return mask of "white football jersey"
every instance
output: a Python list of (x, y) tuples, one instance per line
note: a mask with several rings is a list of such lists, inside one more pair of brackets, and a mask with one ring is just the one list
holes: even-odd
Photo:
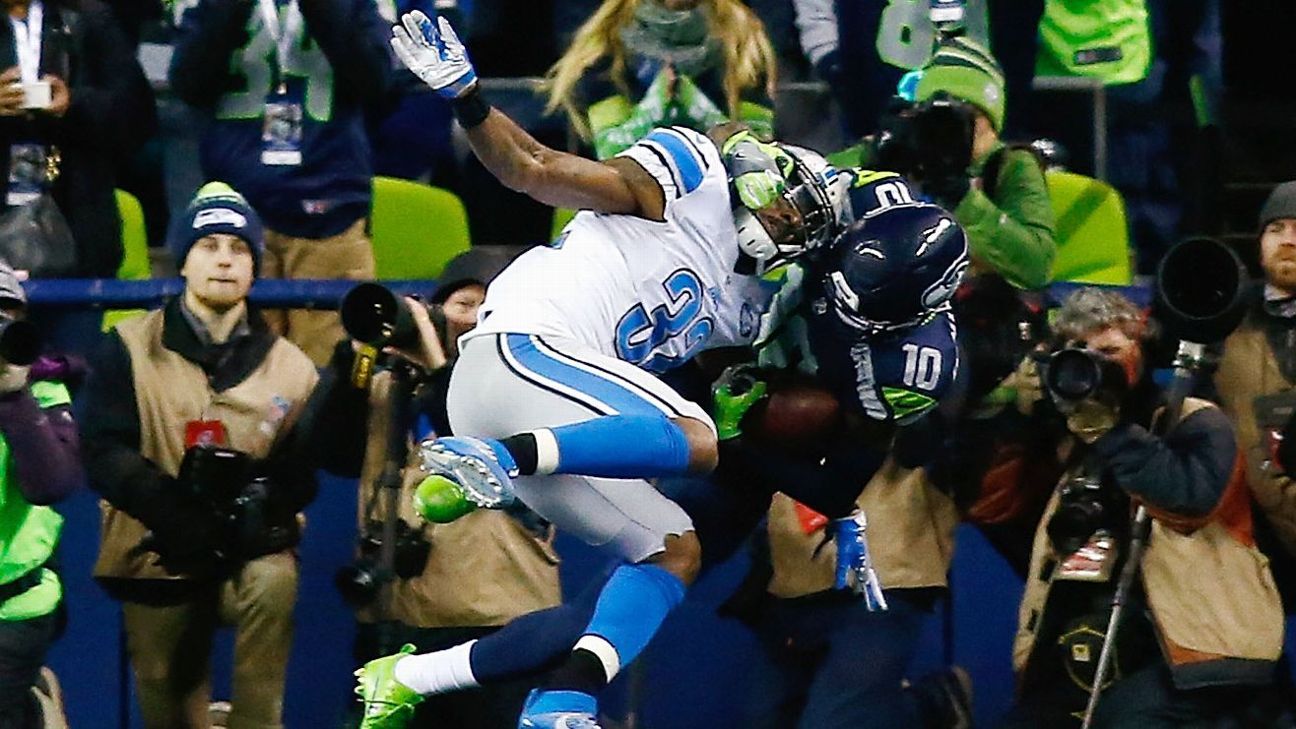
[(740, 253), (730, 203), (727, 175), (716, 146), (703, 135), (681, 127), (659, 128), (621, 154), (637, 162), (660, 183), (666, 202), (664, 223), (631, 216), (580, 211), (553, 244), (524, 253), (491, 283), (479, 315), (479, 326), (465, 337), (494, 333), (521, 333), (570, 339), (653, 372), (662, 372), (681, 363), (715, 343), (741, 343), (745, 331), (754, 337), (763, 288), (756, 277), (733, 272)]

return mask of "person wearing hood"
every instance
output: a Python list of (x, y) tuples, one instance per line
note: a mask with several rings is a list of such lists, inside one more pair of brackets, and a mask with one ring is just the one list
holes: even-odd
[(678, 125), (701, 131), (726, 121), (744, 121), (761, 139), (773, 138), (773, 92), (775, 81), (775, 55), (762, 23), (753, 12), (737, 0), (606, 0), (576, 33), (566, 53), (550, 68), (546, 81), (549, 96), (546, 112), (565, 111), (573, 128), (601, 160), (615, 156), (659, 126)]

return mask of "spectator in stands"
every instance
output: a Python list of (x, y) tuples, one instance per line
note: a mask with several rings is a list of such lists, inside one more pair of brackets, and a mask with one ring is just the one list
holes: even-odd
[(763, 139), (773, 138), (772, 96), (776, 74), (774, 53), (759, 18), (737, 0), (606, 0), (577, 33), (567, 51), (550, 70), (547, 79), (549, 97), (547, 111), (564, 110), (581, 138), (592, 144), (597, 157), (604, 160), (626, 149), (658, 125), (681, 125), (701, 131), (726, 120), (744, 121)]
[[(451, 137), (453, 120), (449, 104), (436, 94), (427, 93), (427, 87), (411, 74), (399, 69), (393, 78), (394, 95), (390, 108), (384, 104), (371, 111), (372, 117), (369, 122), (369, 136), (373, 149), (373, 174), (425, 182), (445, 188), (453, 188), (457, 174)], [(393, 5), (379, 4), (378, 8), (385, 23), (395, 24), (401, 15), (419, 6), (420, 0), (403, 0)], [(443, 0), (436, 5), (438, 15), (446, 17), (457, 27), (464, 26), (457, 0)]]
[[(1104, 85), (1107, 101), (1107, 181), (1119, 190), (1124, 200), (1132, 238), (1137, 247), (1137, 272), (1153, 275), (1163, 254), (1182, 233), (1185, 203), (1199, 209), (1188, 211), (1201, 230), (1218, 229), (1210, 213), (1219, 194), (1212, 179), (1196, 191), (1184, 184), (1200, 174), (1197, 168), (1211, 163), (1205, 129), (1219, 123), (1218, 105), (1221, 92), (1222, 41), (1219, 0), (1121, 0), (1107, 4), (1048, 2), (1039, 26), (1039, 76), (1087, 77)], [(1037, 105), (1040, 126), (1071, 149), (1075, 161), (1085, 160), (1093, 138), (1089, 95), (1070, 100), (1053, 97), (1053, 103)]]
[(959, 20), (933, 22), (930, 3), (908, 2), (875, 2), (871, 0), (794, 0), (802, 47), (820, 77), (828, 83), (844, 114), (848, 133), (855, 139), (873, 131), (903, 75), (928, 63), (940, 34), (965, 36), (986, 47), (994, 47), (1006, 70), (1008, 94), (1016, 99), (1006, 125), (1020, 135), (1028, 120), (1027, 100), (1034, 75), (1036, 48), (1036, 28), (1045, 4), (1043, 0), (968, 0)]
[(1211, 403), (1190, 397), (1164, 436), (1152, 435), (1153, 422), (1164, 414), (1162, 395), (1150, 376), (1143, 345), (1153, 332), (1143, 313), (1117, 292), (1083, 289), (1071, 295), (1057, 313), (1052, 328), (1060, 346), (1083, 348), (1103, 369), (1102, 384), (1081, 398), (1050, 393), (1066, 417), (1068, 434), (1056, 444), (1069, 470), (1058, 483), (1037, 528), (1013, 653), (1018, 678), (1018, 703), (1007, 722), (1009, 726), (1072, 726), (1085, 705), (1106, 630), (1119, 565), (1128, 552), (1133, 504), (1145, 505), (1151, 518), (1150, 534), (1114, 645), (1114, 659), (1095, 716), (1094, 727), (1133, 726), (1275, 725), (1249, 714), (1272, 683), (1283, 640), (1283, 617), (1272, 575), (1253, 541), (1249, 494), (1228, 417)]
[[(365, 605), (358, 611), (357, 666), (396, 650), (403, 644), (413, 644), (420, 653), (448, 648), (487, 635), (517, 616), (557, 605), (561, 599), (552, 527), (520, 504), (506, 511), (479, 510), (448, 524), (431, 524), (415, 514), (411, 498), (424, 476), (416, 447), (402, 475), (399, 517), (409, 531), (431, 547), (417, 564), (397, 565), (397, 577), (383, 599)], [(456, 338), (475, 326), (476, 310), (484, 298), (485, 285), (519, 252), (519, 248), (477, 247), (450, 261), (429, 306), (410, 300), (421, 326), (428, 329), (423, 351), (411, 354), (422, 376), (412, 404), (419, 414), (416, 437), (450, 433), (445, 403), (448, 381), (457, 356)], [(366, 390), (339, 387), (337, 405), (328, 407), (330, 421), (318, 430), (327, 441), (319, 447), (338, 456), (327, 467), (361, 479), (359, 526), (363, 534), (377, 535), (385, 514), (377, 488), (388, 452), (389, 377), (379, 374)], [(429, 697), (416, 708), (410, 727), (469, 726), (484, 729), (514, 729), (531, 682), (519, 679), (464, 692)], [(342, 440), (364, 442), (363, 464), (355, 459), (356, 449)], [(338, 345), (341, 355), (350, 351), (350, 344)]]
[[(200, 0), (183, 13), (169, 75), (173, 90), (186, 102), (210, 112), (213, 117), (202, 143), (202, 166), (206, 178), (226, 180), (243, 192), (267, 224), (263, 275), (268, 277), (369, 279), (374, 275), (374, 261), (366, 226), (372, 195), (372, 157), (364, 128), (363, 105), (385, 100), (391, 74), (386, 28), (373, 3), (356, 0), (292, 0), (286, 4)], [(270, 314), (271, 327), (302, 348), (318, 365), (326, 362), (342, 332), (336, 313), (298, 310)]]
[(140, 709), (146, 728), (208, 727), (209, 661), (214, 630), (221, 624), (234, 624), (235, 636), (231, 727), (281, 727), (285, 672), (292, 640), (292, 613), (298, 578), (299, 513), (315, 496), (314, 466), (305, 446), (314, 410), (311, 397), (319, 377), (310, 360), (294, 345), (271, 332), (246, 298), (262, 259), (264, 242), (259, 217), (243, 198), (223, 183), (208, 183), (173, 227), (170, 241), (185, 282), (183, 295), (162, 309), (123, 322), (109, 334), (86, 389), (84, 450), (91, 486), (105, 499), (100, 551), (94, 574), (110, 595), (121, 602)]
[[(34, 270), (33, 275), (96, 277), (115, 277), (123, 256), (120, 221), (114, 194), (118, 165), (131, 157), (155, 129), (155, 108), (150, 88), (128, 42), (109, 8), (95, 0), (52, 0), (48, 2), (6, 1), (9, 21), (0, 31), (0, 160), (7, 171), (4, 202), (10, 216), (17, 215), (17, 207), (33, 205), (47, 192), (70, 230), (75, 256), (71, 266), (48, 271)], [(85, 349), (97, 335), (101, 314), (75, 311), (56, 314), (40, 313), (41, 328), (63, 349)], [(32, 266), (16, 254), (11, 240), (0, 245), (16, 269)], [(33, 88), (35, 96), (28, 100), (24, 88)]]
[[(64, 381), (69, 373), (64, 363), (43, 357), (28, 366), (0, 360), (0, 482), (0, 726), (17, 729), (65, 726), (61, 708), (54, 697), (57, 687), (53, 673), (42, 667), (48, 647), (62, 630), (62, 591), (55, 553), (64, 519), (50, 506), (71, 494), (84, 481), (78, 451), (77, 429), (71, 414), (71, 399)], [(0, 318), (8, 323), (25, 315), (26, 296), (12, 268), (0, 261)]]
[[(1296, 181), (1281, 184), (1271, 192), (1258, 217), (1259, 257), (1265, 280), (1245, 321), (1228, 337), (1214, 381), (1221, 405), (1237, 429), (1239, 446), (1246, 459), (1247, 478), (1262, 517), (1260, 536), (1277, 568), (1285, 568), (1291, 578), (1291, 565), (1296, 556), (1296, 491), (1291, 480), (1273, 461), (1277, 443), (1273, 436), (1285, 426), (1290, 412), (1290, 393), (1296, 383)], [(1289, 578), (1279, 583), (1289, 590), (1296, 587)], [(1288, 611), (1296, 610), (1296, 604), (1288, 594)], [(1288, 472), (1295, 470), (1296, 463), (1284, 463)], [(1277, 544), (1268, 544), (1263, 540), (1276, 538)]]
[[(1056, 247), (1052, 209), (1042, 169), (1032, 152), (1003, 144), (999, 136), (1006, 104), (1002, 69), (986, 48), (967, 38), (949, 38), (943, 41), (917, 81), (914, 109), (904, 112), (891, 135), (882, 134), (829, 158), (836, 164), (888, 167), (897, 166), (921, 185), (923, 194), (952, 212), (967, 232), (974, 271), (998, 273), (1019, 288), (1036, 289), (1048, 284)], [(952, 108), (968, 128), (948, 137), (928, 133), (934, 126), (916, 118), (917, 114), (933, 119), (941, 112), (932, 103)], [(907, 133), (897, 129), (904, 123)]]

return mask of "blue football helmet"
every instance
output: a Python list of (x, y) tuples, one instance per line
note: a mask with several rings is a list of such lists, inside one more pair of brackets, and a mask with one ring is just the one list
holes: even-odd
[(892, 331), (920, 324), (947, 304), (954, 294), (969, 264), (965, 232), (949, 212), (933, 204), (913, 203), (883, 207), (869, 213), (846, 228), (835, 241), (823, 264), (826, 269), (823, 275), (824, 297), (818, 305), (832, 309), (840, 323), (849, 330), (871, 335)]

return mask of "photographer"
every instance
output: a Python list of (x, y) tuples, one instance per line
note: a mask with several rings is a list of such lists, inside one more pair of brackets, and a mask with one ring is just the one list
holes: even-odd
[[(1259, 258), (1264, 274), (1263, 292), (1258, 292), (1246, 320), (1227, 339), (1214, 382), (1223, 408), (1237, 428), (1239, 444), (1246, 458), (1248, 481), (1267, 527), (1260, 536), (1276, 538), (1278, 545), (1266, 550), (1275, 560), (1275, 567), (1288, 566), (1296, 555), (1296, 501), (1291, 480), (1273, 460), (1278, 442), (1272, 437), (1286, 426), (1292, 410), (1291, 391), (1296, 384), (1296, 191), (1296, 181), (1283, 183), (1271, 192), (1258, 217)], [(1296, 466), (1296, 458), (1288, 456), (1281, 459), (1289, 474)], [(1296, 439), (1280, 441), (1283, 451), (1296, 447)], [(1288, 595), (1288, 611), (1296, 610)], [(1286, 590), (1290, 579), (1279, 582)]]
[(1221, 410), (1202, 400), (1186, 399), (1178, 422), (1161, 424), (1163, 397), (1149, 376), (1144, 347), (1153, 334), (1142, 313), (1118, 293), (1085, 288), (1071, 295), (1058, 312), (1052, 328), (1064, 351), (1052, 355), (1043, 376), (1051, 400), (1064, 417), (1068, 433), (1057, 445), (1067, 467), (1037, 527), (1014, 650), (1014, 666), (1019, 676), (1019, 700), (1008, 726), (1076, 725), (1083, 712), (1106, 631), (1116, 579), (1131, 542), (1131, 515), (1136, 504), (1145, 506), (1151, 517), (1150, 536), (1114, 644), (1114, 660), (1095, 717), (1095, 726), (1173, 727), (1252, 720), (1247, 711), (1268, 689), (1282, 645), (1283, 617), (1267, 562), (1254, 545), (1248, 492), (1229, 423)]
[(62, 585), (56, 566), (56, 552), (63, 520), (50, 506), (71, 494), (84, 480), (77, 451), (78, 433), (70, 411), (71, 398), (64, 382), (69, 371), (65, 363), (43, 357), (33, 361), (35, 339), (21, 343), (26, 296), (12, 268), (0, 261), (0, 393), (0, 661), (0, 727), (19, 729), (63, 725), (62, 709), (52, 695), (56, 689), (53, 674), (42, 670), (46, 651), (62, 629)]
[[(338, 587), (357, 610), (358, 630), (354, 652), (359, 665), (409, 644), (421, 652), (440, 650), (483, 637), (518, 616), (557, 605), (561, 597), (552, 527), (520, 505), (506, 511), (480, 510), (446, 524), (431, 523), (415, 510), (415, 492), (424, 474), (416, 446), (400, 475), (394, 575), (384, 574), (379, 554), (386, 511), (381, 480), (389, 453), (391, 372), (379, 372), (366, 389), (338, 388), (328, 422), (320, 426), (320, 450), (349, 456), (331, 459), (327, 467), (343, 475), (360, 477), (358, 520), (361, 534), (360, 558), (338, 574)], [(450, 433), (445, 411), (446, 387), (458, 353), (457, 338), (474, 326), (487, 283), (519, 253), (517, 246), (473, 248), (448, 263), (429, 305), (406, 299), (417, 328), (417, 344), (402, 343), (403, 356), (419, 365), (411, 409), (413, 444), (430, 434)], [(414, 710), (410, 727), (455, 726), (513, 729), (530, 683), (522, 679), (462, 693), (430, 697)], [(339, 361), (346, 361), (352, 344), (339, 344)], [(346, 442), (365, 442), (363, 455)]]
[(173, 228), (170, 240), (185, 283), (183, 295), (160, 310), (121, 323), (108, 337), (86, 389), (84, 450), (92, 487), (105, 498), (100, 554), (93, 573), (110, 595), (121, 601), (141, 714), (147, 729), (208, 726), (209, 660), (215, 628), (232, 623), (235, 634), (231, 727), (281, 727), (284, 679), (292, 638), (292, 613), (298, 577), (299, 512), (314, 498), (316, 485), (305, 445), (319, 377), (309, 359), (294, 345), (273, 333), (246, 300), (264, 251), (260, 219), (240, 195), (220, 182), (205, 185)]
[(1005, 113), (1005, 87), (1002, 69), (988, 50), (967, 37), (944, 38), (929, 63), (921, 69), (913, 104), (884, 120), (881, 133), (829, 158), (839, 166), (862, 166), (900, 172), (920, 186), (924, 196), (952, 212), (967, 232), (974, 270), (997, 272), (1018, 288), (1035, 289), (1049, 284), (1055, 249), (1053, 213), (1043, 173), (1032, 152), (1003, 144), (999, 136)]

